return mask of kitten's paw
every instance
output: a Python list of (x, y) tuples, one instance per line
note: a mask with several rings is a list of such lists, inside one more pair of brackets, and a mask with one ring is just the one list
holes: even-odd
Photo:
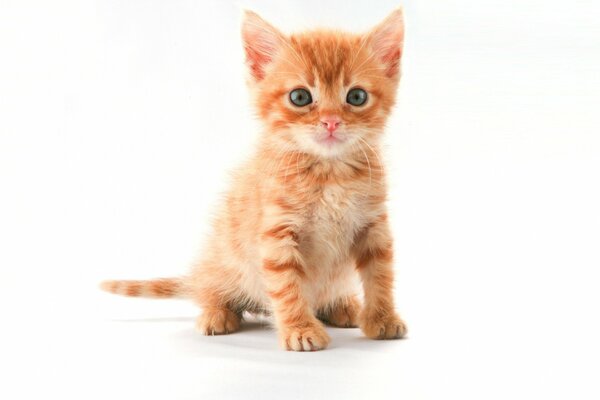
[(324, 317), (325, 321), (333, 326), (345, 328), (353, 328), (358, 327), (359, 315), (361, 307), (360, 302), (355, 298), (353, 297), (346, 301), (337, 303), (332, 309), (330, 313)]
[(323, 326), (318, 323), (312, 323), (307, 326), (301, 327), (295, 327), (283, 328), (280, 334), (281, 346), (287, 350), (300, 351), (313, 351), (325, 349), (330, 341), (329, 337)]
[(367, 337), (374, 339), (400, 339), (406, 335), (407, 329), (405, 324), (397, 314), (393, 313), (389, 315), (375, 313), (371, 314), (364, 313), (361, 317), (360, 327)]
[(219, 335), (232, 333), (240, 329), (240, 317), (229, 309), (208, 309), (203, 311), (202, 315), (199, 316), (197, 320), (197, 327), (204, 335)]

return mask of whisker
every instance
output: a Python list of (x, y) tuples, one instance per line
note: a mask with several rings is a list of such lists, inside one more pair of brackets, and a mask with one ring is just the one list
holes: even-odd
[(294, 55), (297, 59), (299, 61), (302, 63), (305, 69), (308, 69), (308, 67), (306, 63), (302, 58), (298, 52), (291, 46), (291, 44), (284, 40), (284, 42), (283, 43), (292, 51)]
[(367, 62), (371, 61), (375, 56), (375, 53), (371, 53), (357, 68), (357, 71), (359, 71), (354, 73), (358, 74), (360, 72), (360, 68), (364, 66)]
[[(273, 189), (275, 175), (277, 174), (282, 163), (287, 157), (285, 153), (292, 149), (292, 144), (284, 144), (279, 150), (276, 156), (272, 159), (270, 164), (267, 165), (268, 170), (267, 177), (268, 182), (269, 186), (268, 185), (269, 191)], [(275, 166), (275, 168), (272, 167)]]
[(358, 49), (354, 54), (354, 56), (351, 64), (349, 68), (351, 71), (357, 58), (368, 39), (368, 37), (367, 36), (363, 36), (362, 40), (361, 38), (361, 43), (359, 48)]
[(367, 164), (369, 171), (369, 193), (372, 187), (372, 174), (371, 165), (368, 157), (366, 153), (362, 148), (360, 144), (360, 142), (354, 142), (352, 145), (353, 149), (356, 144), (356, 146), (363, 154), (367, 163)]
[(373, 153), (377, 159), (379, 164), (378, 166), (380, 170), (384, 173), (386, 173), (385, 168), (385, 166), (381, 160), (381, 159), (378, 154), (372, 147), (372, 146), (368, 144), (369, 143), (359, 136), (356, 137), (365, 144)]
[(299, 166), (299, 162), (300, 152), (297, 152), (296, 162), (296, 166), (297, 176), (299, 179), (300, 175)]

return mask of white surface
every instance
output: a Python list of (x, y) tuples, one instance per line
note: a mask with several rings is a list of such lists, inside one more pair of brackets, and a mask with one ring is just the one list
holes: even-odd
[[(296, 354), (278, 350), (274, 332), (255, 323), (233, 336), (205, 338), (192, 331), (197, 310), (190, 304), (109, 297), (95, 287), (104, 278), (147, 278), (182, 274), (193, 260), (228, 171), (250, 149), (255, 133), (245, 93), (236, 5), (223, 1), (4, 1), (0, 3), (0, 298), (3, 318), (0, 344), (1, 398), (130, 399), (327, 398), (469, 399), (598, 398), (600, 223), (598, 105), (600, 101), (598, 7), (593, 2), (511, 1), (406, 2), (407, 38), (399, 105), (389, 125), (387, 157), (392, 190), (390, 205), (397, 250), (397, 304), (409, 324), (409, 339), (396, 342), (373, 342), (362, 338), (358, 330), (331, 329), (332, 348), (320, 353)], [(382, 19), (396, 2), (303, 1), (293, 2), (245, 2), (278, 26), (291, 29), (323, 24), (362, 30)]]

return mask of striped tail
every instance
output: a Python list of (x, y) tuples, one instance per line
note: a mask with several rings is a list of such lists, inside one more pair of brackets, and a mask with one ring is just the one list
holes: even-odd
[(102, 282), (100, 288), (105, 291), (116, 294), (133, 297), (160, 298), (185, 297), (183, 281), (181, 278), (162, 278), (151, 280), (111, 280)]

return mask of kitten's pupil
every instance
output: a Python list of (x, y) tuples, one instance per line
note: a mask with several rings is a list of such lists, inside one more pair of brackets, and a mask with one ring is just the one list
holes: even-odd
[(352, 89), (348, 92), (346, 101), (350, 104), (356, 106), (361, 106), (365, 104), (367, 100), (367, 92), (364, 90), (359, 88), (356, 88)]
[(289, 97), (291, 102), (295, 105), (301, 107), (305, 106), (312, 103), (312, 96), (308, 90), (302, 88), (298, 88), (291, 91)]

